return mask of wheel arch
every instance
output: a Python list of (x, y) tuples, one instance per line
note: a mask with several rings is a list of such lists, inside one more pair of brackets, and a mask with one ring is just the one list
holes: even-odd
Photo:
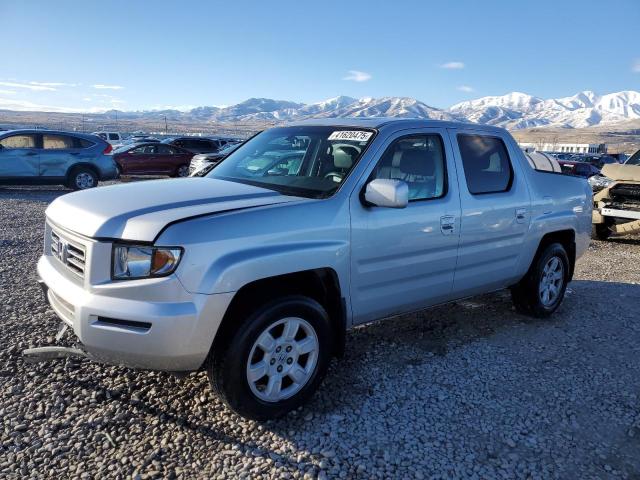
[(286, 295), (303, 295), (314, 299), (324, 307), (329, 315), (334, 338), (333, 356), (342, 356), (344, 352), (347, 320), (345, 302), (341, 289), (338, 275), (334, 269), (328, 267), (301, 271), (268, 277), (253, 281), (240, 288), (235, 294), (225, 314), (213, 340), (211, 352), (215, 352), (224, 347), (237, 328), (236, 319), (251, 312), (254, 308)]
[(89, 162), (79, 162), (75, 163), (68, 168), (65, 175), (66, 180), (69, 181), (71, 180), (71, 176), (76, 169), (83, 168), (87, 168), (91, 170), (96, 176), (99, 181), (101, 178), (101, 174), (99, 168), (95, 165)]
[(575, 268), (576, 254), (576, 232), (572, 229), (566, 229), (546, 233), (540, 240), (538, 247), (532, 261), (532, 264), (544, 249), (549, 245), (554, 243), (558, 243), (562, 245), (566, 251), (569, 259), (569, 281), (572, 280)]

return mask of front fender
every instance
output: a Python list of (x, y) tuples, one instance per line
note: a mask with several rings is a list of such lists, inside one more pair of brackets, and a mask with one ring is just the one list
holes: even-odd
[(213, 294), (220, 293), (235, 292), (250, 282), (279, 275), (321, 268), (332, 268), (337, 272), (340, 278), (344, 279), (349, 269), (348, 261), (349, 246), (347, 242), (333, 241), (310, 241), (306, 242), (286, 243), (242, 249), (227, 253), (218, 257), (199, 272), (186, 270), (177, 273), (187, 292), (196, 293)]

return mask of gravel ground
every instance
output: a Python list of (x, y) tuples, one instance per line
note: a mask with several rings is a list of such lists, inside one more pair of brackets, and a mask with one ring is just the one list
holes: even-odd
[(35, 281), (35, 265), (41, 250), (45, 206), (64, 191), (54, 188), (0, 188), (0, 290), (2, 295), (0, 349), (0, 477), (96, 478), (226, 478), (230, 477), (271, 478), (640, 478), (640, 238), (629, 237), (594, 243), (579, 263), (567, 297), (554, 318), (542, 322), (515, 314), (506, 293), (502, 292), (359, 328), (348, 334), (346, 358), (335, 362), (319, 392), (307, 406), (279, 421), (262, 424), (240, 418), (226, 410), (209, 390), (205, 374), (197, 373), (180, 380), (168, 374), (138, 371), (74, 360), (28, 365), (21, 360), (22, 349), (53, 342), (59, 321), (45, 305)]

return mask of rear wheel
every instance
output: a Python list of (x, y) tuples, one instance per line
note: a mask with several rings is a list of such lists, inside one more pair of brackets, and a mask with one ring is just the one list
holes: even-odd
[(564, 298), (569, 276), (569, 270), (570, 266), (568, 256), (563, 246), (558, 243), (553, 243), (544, 248), (536, 257), (526, 275), (518, 284), (511, 288), (512, 299), (517, 310), (525, 314), (540, 318), (548, 317), (558, 308)]
[(331, 345), (331, 329), (327, 312), (317, 301), (302, 296), (289, 296), (258, 308), (242, 322), (238, 324), (236, 331), (219, 351), (214, 351), (207, 367), (207, 372), (213, 388), (230, 408), (242, 416), (258, 420), (265, 420), (279, 417), (303, 404), (316, 390), (325, 374), (330, 359)]
[(98, 183), (98, 178), (95, 172), (91, 168), (85, 167), (78, 167), (73, 169), (68, 178), (67, 187), (76, 190), (82, 190), (95, 187)]

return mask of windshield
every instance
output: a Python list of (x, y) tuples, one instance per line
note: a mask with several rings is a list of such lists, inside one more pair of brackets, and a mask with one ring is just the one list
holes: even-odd
[(285, 194), (318, 198), (326, 198), (336, 191), (355, 165), (374, 135), (372, 130), (325, 126), (300, 126), (275, 128), (262, 132), (245, 143), (214, 167), (207, 177), (215, 178), (249, 184), (278, 191)]

